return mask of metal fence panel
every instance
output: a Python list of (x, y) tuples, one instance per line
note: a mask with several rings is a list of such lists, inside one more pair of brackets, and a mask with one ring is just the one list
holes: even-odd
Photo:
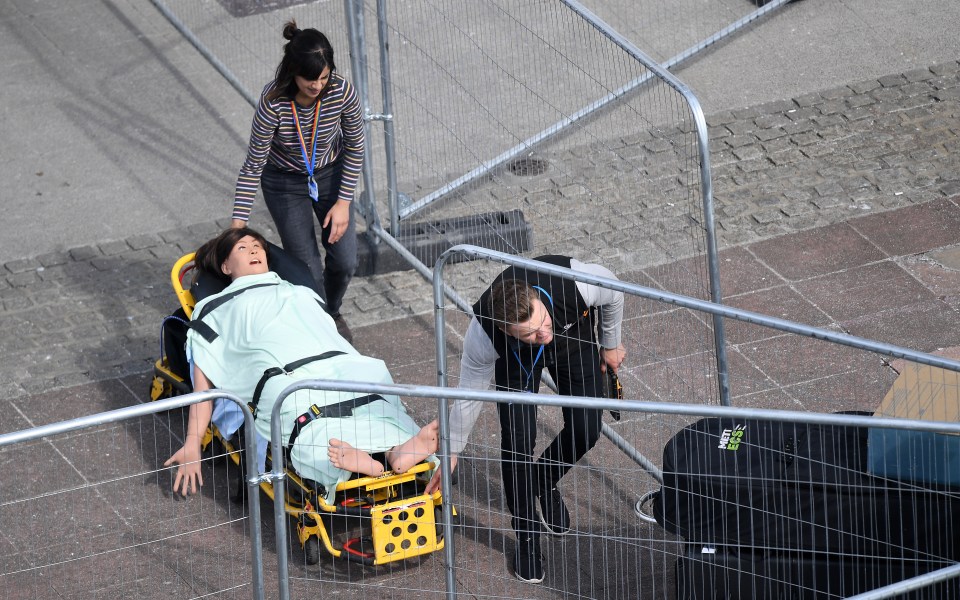
[[(619, 597), (672, 598), (678, 585), (688, 586), (680, 597), (703, 597), (703, 589), (715, 589), (718, 598), (798, 597), (839, 598), (869, 590), (879, 585), (956, 563), (960, 545), (953, 527), (960, 518), (960, 487), (943, 481), (960, 447), (956, 437), (942, 434), (931, 447), (917, 423), (900, 422), (907, 440), (887, 457), (889, 472), (880, 472), (876, 456), (869, 457), (873, 477), (858, 479), (868, 467), (865, 439), (857, 472), (847, 471), (852, 487), (889, 486), (892, 499), (918, 491), (945, 499), (930, 515), (906, 502), (903, 512), (878, 522), (863, 536), (865, 545), (876, 543), (880, 553), (898, 557), (889, 539), (926, 521), (947, 524), (945, 532), (934, 526), (940, 549), (952, 548), (951, 552), (930, 551), (922, 558), (882, 560), (869, 552), (836, 547), (818, 564), (784, 538), (757, 550), (744, 545), (733, 553), (773, 556), (758, 576), (750, 575), (751, 563), (731, 559), (729, 544), (720, 545), (720, 535), (704, 556), (687, 541), (628, 510), (660, 489), (656, 474), (613, 442), (622, 439), (657, 470), (664, 470), (664, 449), (675, 434), (710, 409), (701, 402), (711, 391), (707, 378), (685, 378), (678, 364), (696, 374), (695, 354), (684, 350), (683, 332), (667, 325), (637, 331), (637, 321), (626, 319), (623, 327), (628, 356), (619, 373), (627, 397), (654, 401), (660, 410), (623, 413), (619, 421), (605, 415), (606, 436), (561, 481), (560, 489), (573, 514), (574, 534), (545, 541), (546, 587), (553, 593), (574, 597), (609, 598)], [(727, 320), (731, 335), (731, 399), (744, 417), (755, 409), (766, 417), (799, 422), (841, 422), (843, 418), (828, 413), (857, 411), (880, 423), (873, 414), (956, 423), (960, 416), (960, 362), (849, 335), (621, 282), (606, 282), (627, 293), (627, 302), (643, 302), (654, 317), (673, 306), (706, 323), (711, 313)], [(471, 595), (495, 582), (491, 595), (518, 593), (508, 571), (515, 538), (501, 488), (500, 424), (494, 409), (483, 411), (458, 467), (460, 483), (453, 494), (468, 522), (457, 547), (457, 590)], [(435, 274), (439, 370), (451, 386), (458, 383), (460, 352), (447, 338), (464, 333), (470, 315), (443, 301), (444, 283), (456, 290), (456, 279), (447, 280), (442, 260)], [(564, 427), (556, 406), (566, 403), (567, 397), (548, 396), (539, 400), (537, 453)], [(496, 263), (496, 272), (511, 264), (537, 268), (521, 259), (474, 247), (462, 247), (449, 251)], [(811, 475), (799, 484), (794, 499), (814, 506), (827, 500), (819, 491), (826, 483)], [(715, 577), (715, 587), (705, 585), (698, 596), (690, 591), (691, 579), (677, 580), (677, 562)], [(898, 482), (910, 468), (914, 474), (933, 462), (939, 465), (941, 480)], [(923, 588), (917, 597), (951, 598), (960, 592), (958, 579), (947, 585)], [(814, 574), (819, 570), (849, 572), (823, 591)], [(848, 508), (857, 515), (871, 508), (866, 492)], [(890, 440), (871, 432), (874, 453)], [(563, 269), (539, 264), (540, 270), (558, 275)], [(568, 273), (574, 280), (596, 282), (581, 274)], [(660, 357), (648, 356), (645, 347), (659, 348)], [(831, 448), (816, 448), (818, 454), (828, 458)], [(746, 487), (744, 482), (743, 503), (752, 495)], [(777, 478), (771, 474), (765, 482), (775, 486)], [(770, 408), (794, 411), (789, 417)], [(897, 578), (881, 577), (896, 570)], [(722, 558), (727, 562), (706, 568)], [(490, 579), (490, 563), (497, 572)]]
[[(8, 598), (111, 598), (135, 593), (140, 597), (251, 597), (247, 545), (245, 514), (233, 515), (215, 464), (207, 469), (206, 490), (218, 490), (185, 503), (173, 501), (166, 492), (170, 480), (164, 471), (144, 467), (158, 464), (180, 441), (169, 437), (166, 420), (149, 417), (46, 435), (41, 439), (10, 441), (11, 434), (1, 435), (3, 482), (17, 482), (17, 486), (5, 485), (1, 509), (5, 550), (1, 580)], [(541, 588), (514, 581), (507, 566), (514, 545), (508, 515), (503, 505), (495, 438), (481, 436), (459, 468), (461, 480), (450, 495), (459, 515), (451, 547), (455, 585), (447, 590), (442, 556), (434, 555), (388, 567), (371, 568), (325, 560), (319, 566), (291, 565), (291, 597), (375, 593), (382, 598), (501, 597), (675, 598), (677, 563), (691, 564), (688, 543), (633, 512), (639, 493), (658, 489), (640, 467), (612, 446), (601, 443), (578, 468), (563, 490), (572, 503), (575, 532), (544, 543), (549, 576)], [(654, 456), (681, 426), (703, 415), (825, 424), (872, 424), (893, 431), (927, 430), (960, 433), (960, 424), (903, 421), (799, 411), (777, 411), (645, 402), (473, 392), (471, 397), (488, 401), (538, 402), (544, 414), (575, 403), (620, 410), (624, 416), (616, 428)], [(310, 383), (311, 387), (357, 393), (398, 393), (421, 412), (431, 414), (434, 398), (457, 398), (463, 391), (425, 386), (385, 386), (335, 381)], [(925, 574), (910, 584), (917, 598), (955, 598), (958, 582), (954, 556), (929, 556), (925, 564), (943, 564), (947, 570)], [(730, 597), (774, 597), (770, 589), (786, 589), (799, 597), (844, 597), (857, 587), (816, 596), (783, 573), (783, 577), (760, 576)], [(942, 527), (942, 542), (954, 535), (950, 526), (960, 514), (924, 515), (916, 512), (893, 515), (890, 522), (907, 528), (926, 517)], [(878, 572), (886, 563), (848, 553), (826, 553), (826, 566), (867, 559), (867, 572)], [(49, 463), (68, 460), (77, 476), (36, 477), (38, 467), (48, 466), (51, 472), (64, 473), (62, 466)], [(724, 570), (711, 585), (741, 585), (741, 579)], [(937, 492), (954, 502), (960, 502), (956, 487)], [(547, 416), (541, 425), (542, 434), (552, 431), (553, 419)], [(870, 598), (892, 597), (895, 590), (864, 595)], [(801, 483), (812, 488), (820, 483), (812, 478)], [(887, 536), (878, 523), (877, 537)], [(768, 546), (767, 553), (785, 550)]]
[[(467, 242), (532, 256), (556, 252), (607, 265), (622, 278), (704, 298), (720, 299), (716, 263), (709, 263), (713, 231), (705, 132), (696, 103), (626, 47), (625, 38), (583, 17), (589, 7), (573, 1), (498, 2), (493, 0), (466, 3), (441, 0), (411, 3), (348, 0), (340, 2), (270, 4), (250, 3), (239, 10), (241, 2), (165, 3), (202, 42), (257, 94), (279, 57), (280, 26), (289, 16), (327, 31), (339, 53), (339, 68), (361, 85), (369, 100), (368, 113), (387, 113), (383, 136), (376, 122), (368, 128), (369, 161), (364, 198), (375, 198), (376, 211), (405, 250), (404, 258), (430, 266), (438, 253), (451, 244)], [(755, 8), (748, 2), (695, 3), (678, 0), (667, 5), (600, 3), (592, 9), (614, 19), (618, 10), (644, 10), (650, 14), (649, 30), (629, 32), (637, 48), (660, 61), (673, 56), (752, 14)], [(723, 331), (714, 323), (703, 325), (682, 312), (666, 311), (658, 319), (686, 332), (686, 341), (696, 344), (706, 365), (724, 362), (712, 349)], [(492, 275), (470, 265), (463, 280), (475, 282), (464, 296), (480, 290)], [(711, 401), (725, 400), (716, 373)], [(357, 55), (349, 68), (344, 54), (352, 41)], [(351, 40), (344, 39), (346, 21), (356, 26)]]
[(257, 559), (261, 551), (258, 511), (253, 513), (229, 500), (229, 485), (235, 482), (236, 473), (227, 473), (222, 452), (207, 452), (203, 460), (205, 477), (203, 492), (187, 501), (177, 501), (172, 492), (172, 471), (161, 464), (182, 445), (187, 414), (171, 409), (219, 396), (206, 392), (57, 423), (55, 411), (45, 414), (47, 423), (0, 435), (0, 548), (0, 587), (3, 597), (13, 600), (41, 598), (194, 598), (215, 596), (221, 598), (263, 598), (262, 570)]
[[(635, 265), (656, 263), (704, 252), (702, 224), (703, 207), (694, 117), (682, 96), (602, 32), (562, 3), (433, 2), (387, 7), (390, 72), (384, 74), (370, 56), (371, 98), (379, 95), (381, 76), (390, 77), (398, 191), (409, 196), (412, 204), (400, 210), (418, 223), (495, 211), (521, 210), (533, 227), (536, 252), (576, 251), (582, 256)], [(480, 245), (497, 243), (498, 248), (520, 250), (517, 239), (494, 240), (498, 233), (490, 228)], [(362, 3), (368, 30), (376, 23), (376, 2)], [(647, 85), (631, 89), (637, 81), (648, 81)], [(589, 114), (580, 111), (603, 105)], [(368, 46), (376, 38), (367, 32)]]
[[(799, 551), (784, 537), (759, 548), (724, 543), (706, 544), (702, 537), (694, 544), (637, 510), (636, 500), (660, 489), (640, 467), (611, 445), (600, 443), (563, 483), (564, 496), (570, 505), (574, 525), (572, 533), (544, 541), (546, 579), (539, 587), (514, 580), (509, 567), (515, 543), (509, 515), (504, 506), (495, 424), (483, 423), (458, 468), (459, 481), (448, 496), (460, 516), (451, 526), (453, 544), (444, 549), (454, 577), (446, 582), (439, 555), (378, 573), (358, 569), (310, 572), (299, 589), (345, 590), (352, 595), (373, 592), (390, 599), (457, 597), (498, 598), (776, 598), (841, 598), (872, 589), (872, 582), (917, 576), (906, 584), (916, 591), (909, 599), (956, 598), (960, 590), (960, 570), (956, 565), (960, 544), (953, 529), (960, 518), (960, 490), (937, 485), (911, 484), (844, 471), (852, 477), (862, 477), (861, 488), (851, 487), (852, 511), (868, 511), (871, 505), (856, 496), (871, 485), (885, 492), (884, 502), (906, 506), (922, 493), (939, 511), (929, 515), (915, 509), (881, 515), (868, 533), (855, 539), (875, 550), (863, 553), (840, 547), (814, 552)], [(761, 422), (812, 424), (827, 428), (875, 428), (890, 431), (923, 431), (960, 435), (960, 424), (790, 410), (706, 406), (688, 403), (670, 403), (465, 390), (420, 386), (315, 380), (300, 382), (304, 388), (363, 394), (400, 394), (411, 406), (465, 397), (486, 402), (536, 403), (541, 411), (540, 433), (555, 432), (555, 420), (546, 414), (567, 406), (593, 406), (622, 411), (617, 428), (640, 446), (655, 452), (659, 464), (667, 441), (703, 415), (751, 423), (742, 450), (753, 444), (752, 428)], [(922, 527), (931, 532), (926, 555), (902, 560), (888, 541), (902, 531)], [(794, 500), (812, 505), (823, 503), (816, 491), (836, 483), (810, 472), (794, 485)], [(842, 514), (831, 522), (799, 521), (797, 525), (841, 536), (852, 530)], [(815, 456), (831, 456), (830, 447), (811, 443), (807, 449)], [(745, 488), (758, 482), (730, 473), (726, 482), (740, 481)], [(894, 597), (897, 589), (877, 590), (863, 597)], [(839, 569), (850, 569), (836, 584), (824, 581)], [(757, 553), (757, 558), (738, 563), (725, 553), (733, 552), (733, 557)], [(757, 511), (742, 520), (751, 524), (771, 511)], [(769, 476), (761, 481), (775, 486), (786, 481)], [(492, 422), (493, 407), (486, 408), (483, 420)], [(708, 439), (709, 447), (719, 440), (719, 436)], [(722, 501), (713, 510), (724, 513)], [(718, 538), (727, 529), (719, 525)], [(741, 503), (750, 504), (744, 492)], [(786, 555), (788, 562), (773, 560)]]
[[(372, 112), (378, 112), (382, 76), (390, 77), (398, 190), (415, 202), (465, 174), (612, 95), (609, 106), (544, 143), (532, 144), (520, 159), (477, 179), (478, 187), (458, 190), (453, 199), (417, 217), (427, 221), (501, 210), (521, 209), (535, 228), (536, 252), (563, 250), (634, 266), (704, 253), (703, 208), (693, 115), (681, 95), (658, 79), (627, 95), (625, 86), (652, 77), (648, 69), (561, 2), (453, 2), (385, 3), (391, 72), (382, 72), (377, 50), (377, 1), (359, 2), (369, 76), (350, 72), (344, 10), (340, 2), (298, 3), (190, 2), (157, 0), (159, 5), (229, 70), (254, 99), (270, 77), (280, 57), (282, 23), (289, 17), (327, 32), (339, 53), (338, 68), (352, 78), (368, 78)], [(741, 17), (749, 6), (715, 4), (705, 7), (679, 1), (669, 10), (656, 13), (666, 21), (684, 21), (686, 32), (703, 30), (699, 24)], [(382, 135), (369, 135), (381, 214), (387, 215)], [(503, 247), (516, 246), (517, 240), (495, 240), (496, 232), (489, 230), (485, 242)], [(444, 231), (432, 231), (434, 236), (444, 239)]]

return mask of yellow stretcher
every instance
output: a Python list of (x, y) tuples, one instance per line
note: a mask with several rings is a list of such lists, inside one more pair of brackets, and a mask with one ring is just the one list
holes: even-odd
[[(370, 565), (380, 565), (431, 553), (443, 549), (441, 518), (442, 500), (440, 492), (425, 494), (422, 490), (434, 467), (430, 462), (422, 462), (404, 473), (385, 472), (379, 477), (361, 476), (337, 485), (337, 501), (333, 506), (307, 481), (290, 468), (286, 471), (287, 489), (285, 508), (287, 514), (296, 519), (298, 536), (307, 564), (318, 564), (321, 543), (332, 556)], [(193, 391), (190, 385), (170, 369), (167, 357), (163, 356), (155, 363), (150, 395), (153, 400)], [(187, 284), (183, 281), (193, 268), (194, 253), (179, 258), (171, 270), (171, 283), (182, 308), (189, 318), (196, 303)], [(216, 438), (234, 464), (240, 466), (241, 454), (229, 440), (224, 439), (212, 425), (201, 444), (204, 449)], [(333, 518), (339, 517), (344, 530), (343, 536), (332, 536), (328, 530)], [(271, 481), (260, 482), (260, 489), (274, 501), (276, 495)], [(335, 538), (345, 538), (338, 543)]]

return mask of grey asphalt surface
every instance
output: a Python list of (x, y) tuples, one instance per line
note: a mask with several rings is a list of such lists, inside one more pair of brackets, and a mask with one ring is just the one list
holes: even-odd
[[(235, 173), (242, 159), (252, 108), (165, 22), (147, 0), (57, 1), (0, 0), (0, 111), (5, 148), (0, 166), (4, 215), (0, 266), (0, 433), (143, 402), (158, 349), (157, 325), (170, 310), (169, 265), (226, 224)], [(960, 57), (960, 3), (801, 0), (764, 19), (675, 71), (702, 102), (710, 129), (724, 294), (731, 305), (926, 351), (960, 346), (955, 322), (960, 304)], [(180, 505), (162, 494), (170, 487), (164, 475), (113, 479), (121, 469), (148, 474), (169, 454), (170, 431), (134, 428), (25, 448), (27, 461), (11, 450), (1, 454), (0, 480), (21, 486), (0, 485), (0, 585), (14, 597), (114, 597), (115, 590), (145, 598), (192, 597), (229, 587), (220, 569), (245, 542), (240, 526), (204, 533), (206, 521), (234, 519), (221, 474), (208, 483), (206, 494)], [(871, 409), (896, 377), (891, 364), (834, 348), (825, 351), (739, 324), (728, 329), (736, 404), (810, 410)], [(546, 549), (553, 570), (542, 588), (514, 583), (503, 564), (513, 548), (493, 516), (458, 546), (468, 562), (458, 577), (463, 590), (496, 590), (501, 597), (557, 597), (559, 589), (610, 599), (639, 586), (652, 598), (664, 597), (673, 566), (653, 551), (619, 582), (593, 580), (591, 545), (551, 540)], [(360, 351), (384, 358), (399, 383), (434, 384), (432, 307), (427, 286), (408, 271), (354, 280), (345, 305)], [(606, 475), (622, 466), (623, 456), (608, 444), (599, 446), (567, 489), (603, 482), (601, 501), (583, 493), (576, 514), (616, 552), (614, 539), (661, 535), (619, 509), (645, 484), (629, 481), (607, 486)], [(421, 589), (442, 589), (442, 562), (428, 558), (413, 570), (349, 570), (323, 562), (318, 575), (327, 581), (368, 582), (382, 598), (426, 597)], [(641, 362), (624, 374), (630, 390), (668, 401), (675, 388), (662, 364), (687, 356), (686, 339), (667, 331), (658, 361)], [(111, 577), (98, 581), (98, 561), (54, 578), (29, 566), (83, 547), (139, 547), (144, 539), (165, 539), (171, 530), (182, 533), (120, 562), (108, 551), (101, 558)], [(461, 504), (500, 501), (496, 460), (477, 456), (456, 497)], [(617, 0), (591, 7), (632, 40), (651, 35), (635, 3)], [(48, 505), (47, 493), (61, 485), (80, 489), (106, 479), (112, 483), (79, 508)], [(652, 457), (665, 441), (638, 418), (618, 427)], [(294, 565), (296, 598), (324, 593), (315, 568)], [(47, 514), (77, 525), (53, 537), (42, 526)], [(87, 524), (86, 517), (116, 532), (120, 542)], [(637, 273), (656, 280), (658, 267)], [(21, 508), (17, 498), (35, 499)]]
[[(146, 0), (84, 0), (65, 4), (51, 0), (4, 0), (0, 5), (1, 78), (9, 83), (0, 90), (0, 136), (9, 141), (0, 165), (4, 229), (0, 263), (209, 222), (228, 216), (233, 184), (245, 149), (252, 109)], [(706, 114), (747, 107), (954, 60), (960, 53), (960, 39), (953, 33), (960, 20), (960, 4), (943, 0), (925, 0), (905, 5), (897, 0), (803, 0), (790, 4), (711, 49), (675, 72), (698, 96)], [(688, 37), (666, 43), (644, 28), (643, 10), (631, 1), (584, 3), (643, 49), (645, 38), (658, 47), (685, 48)]]

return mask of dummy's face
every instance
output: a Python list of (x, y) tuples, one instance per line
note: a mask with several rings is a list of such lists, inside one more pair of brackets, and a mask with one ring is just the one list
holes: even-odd
[(259, 241), (252, 236), (247, 235), (239, 240), (235, 245), (221, 267), (222, 271), (233, 279), (247, 275), (267, 273), (268, 267), (265, 250)]
[(319, 96), (328, 83), (330, 76), (330, 70), (328, 67), (323, 69), (319, 77), (313, 81), (300, 76), (295, 76), (295, 82), (298, 88), (299, 92), (297, 99), (303, 103), (312, 102)]
[(503, 328), (505, 333), (527, 344), (549, 344), (553, 338), (553, 332), (552, 321), (546, 308), (540, 300), (534, 300), (531, 316), (528, 320), (520, 323), (508, 325)]

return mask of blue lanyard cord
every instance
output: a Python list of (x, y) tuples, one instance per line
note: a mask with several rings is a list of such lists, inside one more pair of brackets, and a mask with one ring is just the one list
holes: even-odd
[(553, 306), (553, 301), (551, 296), (546, 290), (539, 286), (532, 286), (534, 290), (535, 289), (538, 290), (544, 294), (548, 300), (552, 309), (554, 305)]
[(544, 345), (541, 345), (529, 371), (525, 368), (516, 350), (514, 348), (512, 351), (519, 365), (521, 370), (526, 377), (526, 381), (522, 391), (527, 392), (532, 392), (531, 382), (535, 367), (542, 355), (544, 349)]
[(320, 114), (321, 101), (318, 98), (314, 112), (313, 135), (311, 154), (308, 157), (305, 143), (298, 116), (297, 107), (295, 101), (291, 101), (291, 107), (293, 114), (293, 118), (299, 140), (302, 156), (308, 175), (308, 193), (314, 201), (318, 201), (318, 190), (317, 185), (314, 179), (314, 175), (316, 160), (316, 148), (318, 136), (318, 125)]

